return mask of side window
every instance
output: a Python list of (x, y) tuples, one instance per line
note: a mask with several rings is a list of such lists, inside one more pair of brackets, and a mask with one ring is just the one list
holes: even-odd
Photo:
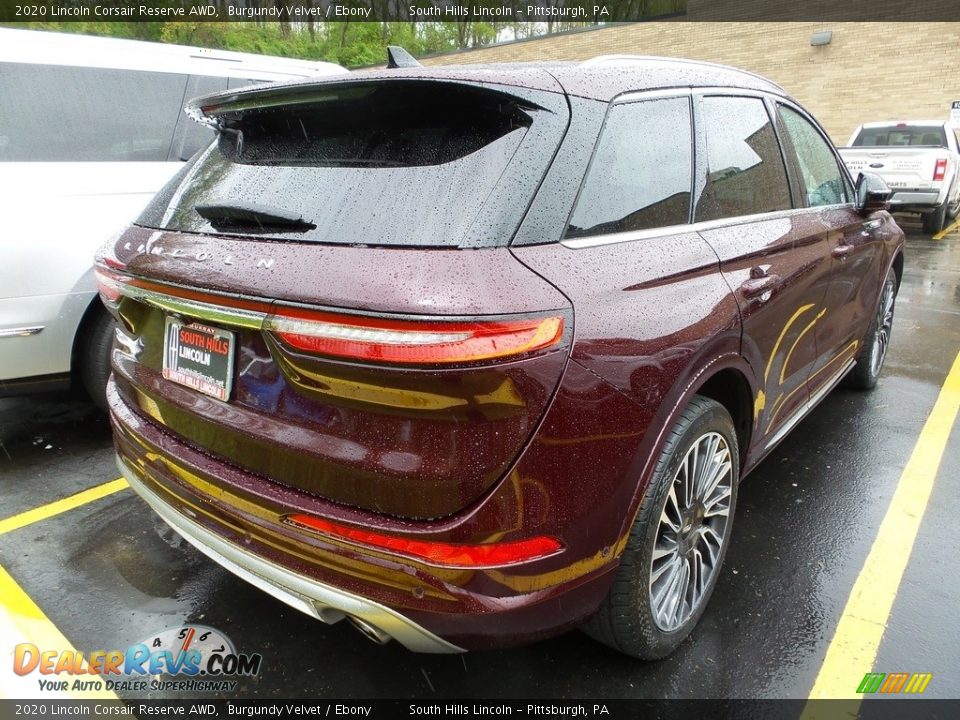
[(692, 170), (692, 136), (689, 99), (682, 97), (613, 105), (608, 113), (603, 132), (568, 226), (566, 238), (642, 230), (688, 223)]
[(836, 159), (827, 142), (817, 130), (807, 119), (789, 107), (778, 105), (778, 111), (783, 125), (796, 154), (798, 167), (805, 187), (807, 205), (811, 207), (848, 203), (846, 185)]
[(775, 133), (762, 100), (754, 97), (704, 97), (702, 104), (702, 121), (707, 147), (707, 156), (705, 186), (697, 201), (695, 216), (697, 222), (790, 209), (791, 202), (786, 174)]
[(186, 90), (187, 76), (181, 74), (99, 68), (11, 63), (0, 64), (0, 161), (166, 161)]

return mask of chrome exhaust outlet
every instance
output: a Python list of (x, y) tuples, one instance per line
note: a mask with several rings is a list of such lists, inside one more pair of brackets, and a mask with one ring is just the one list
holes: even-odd
[(391, 641), (392, 637), (387, 633), (368, 622), (356, 616), (347, 615), (348, 621), (363, 635), (370, 640), (379, 645), (383, 645)]

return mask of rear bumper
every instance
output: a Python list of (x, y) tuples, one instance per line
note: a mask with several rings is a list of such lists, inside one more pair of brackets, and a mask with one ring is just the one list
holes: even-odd
[[(516, 645), (556, 635), (578, 625), (598, 607), (608, 589), (617, 562), (599, 549), (594, 558), (572, 557), (565, 553), (510, 566), (469, 569), (434, 566), (307, 532), (282, 521), (287, 514), (302, 512), (373, 527), (382, 521), (379, 517), (333, 504), (218, 461), (167, 432), (124, 403), (111, 380), (108, 390), (119, 467), (134, 489), (177, 532), (215, 562), (290, 605), (328, 624), (346, 618), (379, 642), (394, 639), (414, 651), (449, 652)], [(474, 515), (468, 515), (462, 522), (469, 525)]]
[(363, 621), (369, 627), (381, 631), (383, 640), (395, 639), (409, 649), (420, 652), (435, 653), (460, 652), (464, 649), (451, 644), (387, 607), (320, 582), (271, 563), (227, 541), (176, 511), (158, 495), (149, 489), (123, 460), (118, 457), (117, 462), (120, 471), (132, 487), (169, 526), (201, 552), (231, 572), (285, 603), (328, 624), (336, 623), (348, 616)]
[(922, 212), (929, 211), (941, 204), (940, 196), (941, 194), (939, 190), (896, 190), (890, 199), (891, 211)]

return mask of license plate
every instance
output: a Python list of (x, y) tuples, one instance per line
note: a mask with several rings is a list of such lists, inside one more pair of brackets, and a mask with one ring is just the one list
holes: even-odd
[(226, 401), (232, 389), (235, 336), (232, 332), (199, 324), (186, 324), (176, 318), (166, 317), (162, 373), (164, 378)]

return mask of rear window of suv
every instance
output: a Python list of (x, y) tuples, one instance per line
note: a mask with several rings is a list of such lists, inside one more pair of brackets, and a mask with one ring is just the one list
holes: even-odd
[(862, 130), (854, 141), (853, 146), (924, 146), (947, 147), (946, 135), (942, 126), (885, 126), (887, 127), (867, 128)]
[[(521, 169), (524, 141), (542, 114), (552, 114), (533, 103), (509, 94), (465, 84), (398, 80), (322, 87), (280, 103), (257, 107), (255, 95), (246, 105), (255, 107), (221, 114), (219, 138), (187, 172), (182, 185), (146, 209), (137, 224), (187, 232), (267, 236), (326, 243), (427, 246), (461, 246), (508, 243), (511, 237), (477, 238), (495, 226), (507, 203), (517, 206), (519, 196), (531, 197), (540, 178), (534, 162)], [(267, 211), (224, 227), (206, 210), (199, 214), (196, 208), (238, 206)], [(269, 212), (280, 218), (300, 218), (298, 227), (269, 224)], [(502, 181), (511, 187), (497, 205), (494, 190)], [(539, 148), (526, 148), (527, 156)]]

